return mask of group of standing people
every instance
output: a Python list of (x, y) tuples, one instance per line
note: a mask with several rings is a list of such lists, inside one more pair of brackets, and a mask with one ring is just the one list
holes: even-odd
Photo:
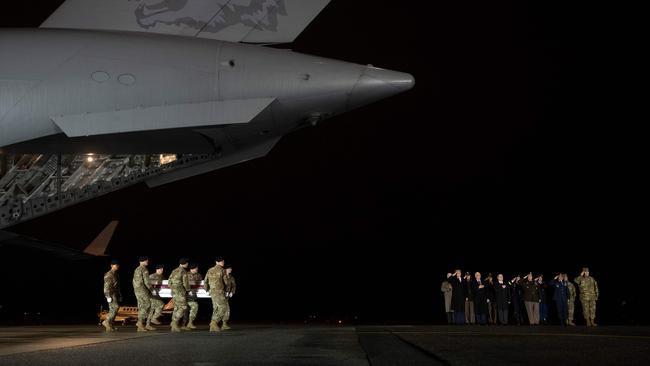
[[(168, 285), (171, 290), (174, 307), (170, 326), (173, 332), (196, 329), (194, 322), (198, 314), (199, 305), (197, 296), (197, 292), (203, 278), (197, 264), (191, 264), (186, 257), (179, 260), (179, 266), (172, 271), (168, 280)], [(156, 265), (156, 272), (150, 274), (148, 269), (149, 257), (143, 256), (139, 259), (139, 266), (135, 269), (133, 277), (133, 287), (138, 305), (138, 312), (137, 331), (142, 332), (157, 330), (152, 324), (161, 325), (159, 318), (165, 305), (159, 294), (159, 290), (163, 280), (164, 265)], [(234, 294), (236, 290), (236, 284), (232, 272), (232, 266), (226, 266), (224, 257), (216, 257), (215, 266), (209, 269), (205, 276), (204, 287), (212, 299), (213, 311), (210, 326), (211, 333), (229, 329), (230, 307), (229, 300)], [(119, 276), (117, 272), (119, 268), (119, 262), (114, 260), (111, 264), (111, 269), (104, 276), (104, 295), (108, 303), (109, 311), (107, 318), (102, 324), (107, 331), (114, 331), (113, 323), (122, 299)]]
[(464, 276), (459, 269), (453, 273), (447, 273), (447, 278), (442, 282), (441, 290), (444, 294), (447, 319), (448, 324), (477, 324), (481, 325), (492, 324), (506, 325), (512, 323), (508, 315), (512, 314), (514, 323), (518, 325), (524, 324), (524, 308), (530, 325), (548, 324), (549, 305), (547, 293), (552, 290), (552, 301), (555, 305), (560, 325), (574, 325), (574, 304), (578, 293), (583, 309), (583, 314), (587, 326), (595, 326), (596, 308), (599, 292), (596, 280), (590, 276), (589, 268), (583, 268), (581, 274), (571, 282), (566, 273), (558, 273), (551, 281), (545, 282), (542, 275), (534, 277), (532, 272), (524, 277), (517, 275), (506, 283), (503, 274), (498, 274), (495, 280), (490, 273), (485, 279), (478, 271), (473, 276), (467, 271)]

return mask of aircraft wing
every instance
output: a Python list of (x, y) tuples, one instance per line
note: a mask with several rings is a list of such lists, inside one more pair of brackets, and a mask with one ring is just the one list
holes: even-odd
[(67, 0), (40, 26), (44, 28), (54, 28), (143, 32), (203, 38), (234, 42), (257, 43), (288, 43), (293, 41), (325, 7), (332, 0)]
[(0, 231), (0, 247), (5, 246), (14, 246), (22, 248), (32, 249), (37, 251), (44, 252), (53, 257), (69, 260), (82, 260), (106, 255), (105, 251), (108, 245), (118, 223), (117, 221), (113, 221), (107, 226), (87, 248), (82, 251), (71, 248), (60, 244), (48, 242), (37, 239), (6, 231)]

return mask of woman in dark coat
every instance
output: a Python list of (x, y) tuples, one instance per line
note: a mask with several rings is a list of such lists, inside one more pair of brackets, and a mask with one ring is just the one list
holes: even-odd
[(487, 314), (488, 310), (487, 295), (487, 287), (485, 282), (481, 278), (481, 273), (476, 271), (474, 280), (472, 282), (472, 289), (474, 297), (474, 306), (476, 317), (477, 324), (484, 325), (487, 323)]
[(472, 285), (473, 279), (470, 273), (466, 272), (464, 277), (464, 281), (465, 287), (464, 285), (465, 307), (465, 318), (466, 324), (475, 324), (475, 319), (474, 298), (473, 287)]
[(454, 323), (460, 325), (465, 324), (464, 310), (465, 306), (465, 292), (464, 290), (465, 284), (461, 276), (461, 270), (456, 270), (453, 276), (449, 277), (447, 280), (452, 287), (451, 309), (454, 315)]
[(502, 274), (497, 274), (497, 280), (494, 284), (495, 303), (499, 324), (504, 325), (508, 325), (508, 315), (509, 305), (511, 301), (511, 289), (508, 283), (505, 282)]
[(494, 280), (491, 273), (489, 273), (486, 279), (486, 289), (488, 304), (488, 324), (496, 324), (497, 322), (496, 306)]

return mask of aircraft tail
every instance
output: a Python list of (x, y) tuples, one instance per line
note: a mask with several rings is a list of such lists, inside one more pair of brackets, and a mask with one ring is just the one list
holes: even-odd
[(288, 43), (293, 41), (327, 5), (331, 0), (214, 0), (210, 1), (200, 0), (173, 1), (159, 0), (143, 1), (67, 0), (40, 26), (44, 28), (59, 28), (141, 32), (165, 34), (212, 39), (234, 42), (257, 43)]
[(106, 256), (106, 249), (112, 238), (119, 221), (111, 221), (97, 237), (82, 251), (86, 254), (94, 256)]

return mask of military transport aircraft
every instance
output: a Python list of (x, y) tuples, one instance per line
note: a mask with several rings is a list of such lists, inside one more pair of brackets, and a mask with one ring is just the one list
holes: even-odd
[(157, 186), (265, 156), (284, 135), (362, 106), (411, 89), (415, 80), (410, 74), (304, 54), (268, 46), (292, 42), (328, 4), (329, 0), (67, 0), (37, 29), (8, 29), (0, 31), (0, 229), (139, 182)]

